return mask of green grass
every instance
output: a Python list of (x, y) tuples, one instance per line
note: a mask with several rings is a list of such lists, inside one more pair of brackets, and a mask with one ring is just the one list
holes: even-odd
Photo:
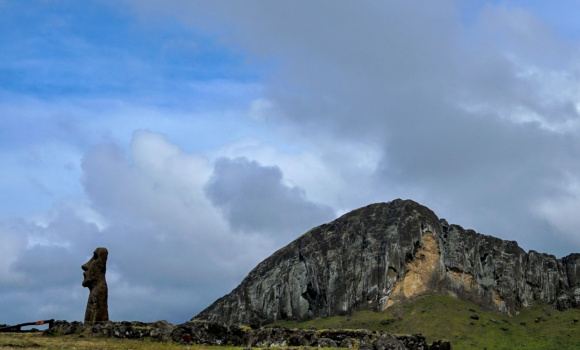
[[(568, 310), (562, 313), (546, 305), (537, 305), (530, 309), (522, 310), (518, 315), (511, 317), (504, 315), (485, 311), (471, 303), (457, 300), (451, 297), (438, 295), (429, 295), (405, 305), (394, 306), (383, 312), (362, 311), (349, 316), (340, 316), (318, 319), (301, 323), (295, 322), (279, 322), (278, 325), (293, 328), (304, 328), (313, 327), (319, 329), (357, 329), (380, 330), (396, 334), (413, 334), (420, 333), (426, 336), (428, 343), (441, 339), (451, 341), (453, 349), (493, 349), (497, 350), (534, 349), (549, 350), (580, 349), (580, 323), (574, 323), (574, 319), (580, 319), (580, 310)], [(469, 317), (474, 314), (470, 309), (475, 309), (480, 320), (474, 320)], [(544, 319), (538, 323), (534, 322), (537, 317)], [(490, 321), (491, 317), (500, 323)], [(525, 322), (525, 326), (519, 322)]]
[[(60, 350), (126, 350), (130, 349), (141, 350), (187, 349), (185, 345), (169, 342), (159, 342), (148, 340), (131, 340), (96, 337), (79, 337), (79, 335), (44, 336), (40, 333), (0, 333), (0, 349), (37, 349)], [(223, 347), (196, 345), (191, 345), (190, 350), (242, 350), (242, 347)]]
[[(522, 310), (518, 315), (511, 317), (505, 315), (483, 311), (480, 307), (447, 296), (429, 295), (406, 304), (392, 307), (383, 312), (362, 311), (349, 316), (340, 316), (318, 319), (306, 322), (280, 322), (276, 325), (292, 328), (341, 329), (358, 329), (379, 330), (397, 334), (409, 334), (420, 333), (426, 336), (428, 343), (441, 339), (451, 341), (454, 350), (472, 349), (503, 350), (501, 349), (552, 350), (580, 349), (580, 323), (574, 323), (575, 319), (580, 320), (580, 310), (568, 310), (562, 313), (546, 305), (537, 305), (530, 309)], [(164, 343), (147, 340), (125, 340), (106, 338), (97, 338), (75, 335), (49, 337), (43, 336), (39, 333), (0, 333), (0, 349), (62, 349), (66, 350), (103, 349), (119, 350), (124, 349), (186, 349), (184, 345), (173, 343)], [(191, 345), (191, 350), (240, 350), (244, 348)], [(469, 317), (474, 314), (470, 309), (475, 309), (480, 320), (474, 320)], [(499, 323), (491, 322), (491, 318), (496, 319)], [(536, 323), (538, 317), (543, 320)], [(526, 322), (525, 327), (519, 322)]]

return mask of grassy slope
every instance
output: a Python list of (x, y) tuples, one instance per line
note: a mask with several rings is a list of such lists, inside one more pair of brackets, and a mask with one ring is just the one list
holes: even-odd
[[(580, 319), (580, 310), (557, 311), (548, 306), (536, 306), (513, 317), (487, 312), (471, 303), (460, 301), (448, 296), (431, 295), (419, 299), (413, 303), (393, 307), (383, 312), (359, 312), (349, 316), (337, 316), (300, 323), (294, 322), (280, 322), (279, 326), (302, 328), (314, 327), (318, 329), (330, 328), (339, 329), (358, 329), (381, 330), (397, 334), (423, 333), (429, 343), (439, 339), (450, 340), (454, 349), (543, 349), (580, 349), (580, 323), (574, 323), (574, 319)], [(470, 318), (474, 313), (468, 309), (474, 309), (480, 318), (476, 321)], [(545, 319), (536, 324), (535, 320), (538, 317)], [(386, 320), (394, 320), (389, 324), (380, 324)], [(490, 318), (494, 319), (500, 323), (491, 322)], [(519, 324), (525, 322), (525, 326)]]
[[(277, 325), (293, 328), (303, 328), (314, 327), (318, 329), (358, 329), (381, 330), (397, 334), (421, 333), (426, 336), (429, 343), (441, 339), (450, 340), (454, 350), (477, 349), (499, 350), (504, 349), (553, 350), (580, 349), (580, 323), (574, 323), (574, 319), (580, 320), (580, 310), (556, 311), (549, 306), (537, 306), (512, 317), (483, 311), (475, 305), (446, 296), (430, 295), (405, 305), (395, 306), (383, 312), (359, 312), (349, 316), (340, 316), (314, 320), (302, 323), (294, 322), (281, 322)], [(81, 337), (77, 335), (50, 337), (44, 337), (38, 333), (8, 334), (0, 333), (0, 349), (148, 349), (185, 349), (185, 345), (147, 341)], [(225, 347), (191, 346), (196, 350), (222, 349), (226, 350), (235, 348)], [(475, 309), (480, 318), (476, 321), (470, 318), (474, 313), (468, 309)], [(535, 323), (537, 317), (545, 320)], [(490, 318), (496, 319), (499, 323), (491, 322)], [(525, 322), (525, 327), (519, 324)], [(386, 320), (393, 320), (387, 324)]]

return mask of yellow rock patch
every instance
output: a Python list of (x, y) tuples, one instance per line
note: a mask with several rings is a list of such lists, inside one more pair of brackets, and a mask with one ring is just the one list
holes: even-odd
[(455, 282), (455, 283), (460, 285), (465, 289), (470, 291), (475, 290), (478, 288), (478, 283), (477, 281), (472, 274), (461, 272), (451, 270), (447, 272)]
[[(425, 232), (423, 236), (423, 245), (417, 252), (413, 260), (408, 265), (408, 270), (402, 280), (398, 280), (391, 291), (384, 298), (386, 301), (383, 306), (383, 310), (392, 306), (399, 301), (417, 296), (428, 291), (429, 285), (434, 277), (441, 279), (445, 278), (455, 283), (456, 290), (464, 290), (470, 292), (477, 292), (479, 288), (479, 283), (476, 278), (472, 274), (457, 270), (437, 271), (439, 261), (441, 254), (436, 236), (430, 232)], [(493, 301), (498, 310), (503, 312), (506, 311), (506, 304), (495, 290), (493, 293)], [(392, 279), (395, 276), (389, 275)]]
[(391, 294), (385, 306), (386, 309), (394, 304), (394, 300), (402, 297), (407, 298), (423, 293), (427, 291), (428, 283), (436, 272), (437, 267), (440, 256), (438, 242), (434, 235), (430, 232), (426, 232), (423, 236), (423, 246), (417, 252), (413, 261), (408, 265), (409, 269), (404, 277), (402, 281), (398, 281), (395, 285)]

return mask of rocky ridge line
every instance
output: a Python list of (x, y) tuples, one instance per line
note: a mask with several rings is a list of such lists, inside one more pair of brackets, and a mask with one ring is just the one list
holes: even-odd
[(224, 325), (260, 325), (282, 320), (306, 320), (314, 318), (348, 314), (358, 310), (382, 310), (402, 300), (412, 298), (428, 290), (433, 290), (475, 303), (488, 310), (512, 314), (537, 302), (550, 303), (560, 309), (580, 306), (580, 254), (572, 254), (561, 259), (533, 251), (527, 253), (514, 242), (480, 234), (438, 218), (430, 209), (413, 201), (397, 199), (390, 202), (373, 204), (350, 212), (331, 222), (312, 229), (256, 266), (232, 293), (219, 299), (194, 318)]

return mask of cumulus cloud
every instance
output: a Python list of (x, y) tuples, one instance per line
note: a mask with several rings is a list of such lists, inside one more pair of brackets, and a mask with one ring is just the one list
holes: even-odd
[(214, 230), (216, 223), (221, 222), (216, 212), (212, 210), (201, 189), (209, 174), (209, 165), (206, 160), (198, 156), (186, 154), (159, 134), (142, 131), (136, 132), (131, 143), (131, 152), (130, 159), (116, 144), (105, 144), (96, 147), (87, 154), (83, 163), (84, 177), (84, 186), (96, 209), (108, 217), (114, 216), (117, 220), (130, 222), (134, 216), (146, 218), (159, 227), (159, 235), (163, 235), (165, 230), (175, 230), (166, 234), (186, 235), (189, 228), (196, 227), (201, 231), (215, 231), (215, 236), (223, 232), (225, 228)]
[(229, 159), (223, 158), (216, 161), (214, 172), (206, 188), (206, 194), (214, 204), (221, 209), (233, 228), (242, 231), (267, 233), (273, 235), (282, 234), (288, 236), (295, 237), (297, 232), (302, 232), (331, 220), (335, 217), (333, 210), (327, 206), (314, 203), (306, 199), (305, 191), (295, 186), (288, 186), (283, 183), (283, 175), (279, 167), (269, 166), (262, 166), (258, 163), (244, 158)]
[[(147, 131), (139, 131), (134, 134), (128, 153), (113, 143), (97, 145), (86, 154), (82, 162), (83, 186), (88, 200), (67, 199), (55, 204), (51, 210), (29, 219), (2, 220), (0, 227), (5, 242), (2, 246), (1, 290), (0, 307), (8, 312), (2, 315), (14, 322), (45, 318), (76, 320), (82, 319), (88, 291), (81, 287), (82, 276), (81, 265), (88, 260), (96, 247), (103, 246), (109, 249), (108, 275), (110, 315), (112, 319), (136, 319), (150, 321), (167, 318), (172, 322), (183, 322), (235, 287), (253, 266), (279, 247), (280, 240), (268, 232), (255, 231), (249, 232), (230, 230), (230, 224), (207, 197), (204, 188), (210, 177), (219, 174), (213, 185), (215, 189), (223, 185), (224, 176), (244, 180), (249, 187), (253, 181), (270, 181), (267, 190), (273, 190), (273, 198), (257, 192), (244, 192), (246, 203), (258, 203), (264, 199), (270, 205), (276, 205), (275, 200), (280, 200), (292, 219), (309, 209), (315, 211), (307, 219), (322, 220), (333, 214), (330, 209), (307, 201), (303, 192), (280, 184), (281, 173), (247, 161), (249, 169), (237, 167), (234, 161), (229, 169), (222, 159), (225, 171), (215, 172), (210, 161), (198, 155), (187, 153), (160, 134)], [(255, 214), (254, 218), (263, 230), (265, 221)], [(33, 298), (34, 293), (42, 293), (42, 298)], [(306, 227), (302, 221), (293, 227)]]
[[(103, 234), (109, 236), (108, 243), (112, 258), (115, 254), (124, 256), (115, 265), (120, 276), (120, 283), (127, 283), (134, 287), (151, 288), (156, 291), (173, 289), (177, 294), (186, 295), (185, 290), (190, 289), (192, 294), (201, 294), (199, 304), (188, 306), (188, 312), (200, 311), (209, 295), (218, 296), (227, 292), (236, 285), (252, 264), (264, 257), (264, 253), (272, 250), (271, 241), (266, 238), (232, 234), (219, 212), (206, 197), (203, 188), (209, 177), (211, 168), (207, 160), (184, 152), (161, 135), (144, 131), (134, 134), (129, 160), (115, 145), (102, 145), (90, 152), (84, 161), (85, 187), (96, 208), (112, 223)], [(184, 306), (189, 304), (183, 300)]]

